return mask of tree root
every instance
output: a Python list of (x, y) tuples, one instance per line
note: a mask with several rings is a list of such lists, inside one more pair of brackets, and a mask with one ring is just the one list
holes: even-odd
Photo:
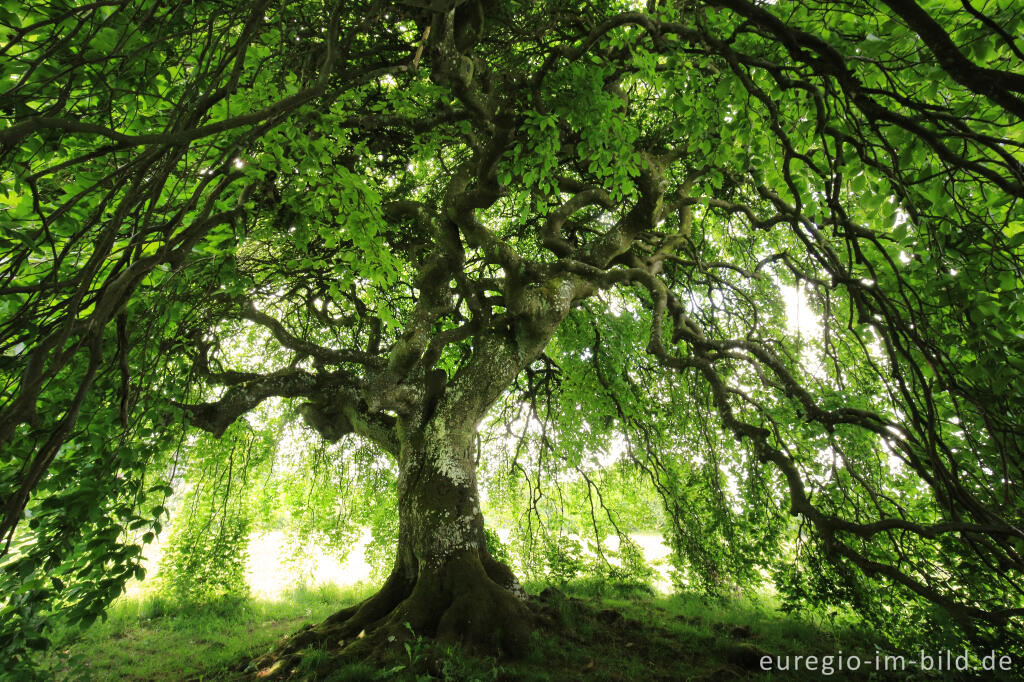
[(421, 567), (418, 578), (412, 581), (397, 567), (378, 593), (360, 603), (337, 612), (315, 626), (310, 626), (288, 637), (270, 652), (251, 661), (245, 669), (254, 679), (267, 680), (296, 679), (303, 676), (302, 658), (305, 651), (314, 648), (330, 651), (331, 668), (357, 661), (380, 663), (401, 657), (405, 643), (417, 637), (428, 638), (445, 645), (460, 645), (471, 655), (519, 658), (527, 654), (530, 632), (537, 626), (537, 620), (524, 601), (525, 596), (510, 570), (483, 552), (467, 551), (432, 569)]

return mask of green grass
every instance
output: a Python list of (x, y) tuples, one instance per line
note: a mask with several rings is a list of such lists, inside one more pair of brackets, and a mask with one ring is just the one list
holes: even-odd
[[(818, 679), (814, 674), (783, 676), (762, 673), (759, 668), (761, 655), (831, 655), (841, 651), (873, 657), (876, 640), (851, 620), (816, 625), (778, 611), (770, 598), (709, 600), (697, 594), (658, 595), (636, 587), (583, 582), (565, 586), (564, 597), (554, 596), (558, 616), (566, 627), (566, 637), (574, 645), (566, 647), (564, 639), (538, 637), (538, 645), (531, 656), (502, 679), (527, 681), (598, 680), (621, 682), (635, 680)], [(867, 679), (865, 675), (851, 676), (835, 673), (826, 679)]]
[[(779, 612), (770, 599), (709, 600), (690, 594), (663, 596), (641, 588), (595, 582), (579, 582), (545, 594), (542, 608), (550, 627), (535, 633), (533, 652), (524, 660), (514, 662), (462, 657), (457, 649), (439, 647), (426, 640), (416, 641), (383, 672), (362, 662), (332, 667), (330, 650), (307, 649), (299, 669), (302, 679), (334, 681), (383, 679), (416, 680), (554, 682), (579, 680), (617, 682), (637, 680), (800, 679), (912, 679), (913, 669), (899, 675), (833, 674), (764, 674), (758, 668), (761, 654), (831, 656), (840, 651), (872, 658), (880, 640), (850, 619), (818, 624)], [(326, 586), (293, 590), (280, 601), (226, 600), (201, 607), (174, 606), (157, 597), (126, 599), (115, 604), (107, 621), (93, 626), (78, 641), (62, 646), (57, 655), (49, 658), (55, 680), (239, 680), (238, 664), (263, 652), (281, 636), (290, 633), (370, 594), (366, 585), (348, 589)], [(527, 588), (536, 595), (544, 586), (532, 585)]]
[(316, 623), (343, 607), (369, 596), (375, 588), (365, 585), (340, 588), (331, 584), (315, 587), (299, 587), (287, 593), (278, 601), (230, 598), (203, 605), (178, 605), (156, 594), (120, 600), (111, 606), (106, 622), (99, 621), (73, 642), (73, 632), (58, 633), (58, 645), (44, 663), (50, 667), (50, 675), (57, 680), (134, 680), (139, 681), (228, 680), (240, 677), (230, 669), (245, 658), (259, 655), (278, 639), (309, 623)]

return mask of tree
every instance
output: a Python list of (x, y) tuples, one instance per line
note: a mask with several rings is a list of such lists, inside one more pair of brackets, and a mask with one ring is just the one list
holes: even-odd
[[(477, 432), (482, 421), (541, 425), (527, 441), (543, 449), (563, 444), (561, 466), (585, 476), (576, 452), (619, 443), (623, 460), (647, 477), (664, 500), (678, 561), (707, 583), (766, 569), (796, 598), (850, 603), (884, 621), (909, 612), (935, 622), (938, 606), (967, 637), (998, 639), (1024, 616), (1021, 446), (1024, 417), (1024, 213), (1024, 79), (1018, 17), (1012, 2), (763, 3), (744, 0), (593, 4), (585, 2), (159, 2), (112, 0), (105, 2), (4, 3), (1, 11), (4, 211), (0, 213), (1, 487), (5, 567), (4, 652), (44, 645), (47, 613), (62, 608), (80, 620), (92, 619), (138, 570), (136, 532), (160, 532), (167, 461), (197, 428), (218, 436), (270, 397), (279, 397), (327, 442), (356, 437), (396, 466), (399, 532), (394, 569), (377, 596), (294, 638), (287, 651), (327, 638), (366, 651), (412, 629), (486, 650), (522, 653), (533, 620), (513, 573), (488, 552), (477, 486)], [(795, 333), (784, 321), (784, 291), (800, 291), (816, 323)], [(261, 343), (242, 366), (228, 348), (240, 333)], [(796, 541), (796, 565), (780, 559), (779, 546)], [(514, 405), (532, 408), (516, 422)]]

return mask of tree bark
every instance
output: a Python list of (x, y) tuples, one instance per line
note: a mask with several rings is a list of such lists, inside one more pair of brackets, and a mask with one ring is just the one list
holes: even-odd
[(410, 594), (397, 608), (392, 619), (401, 625), (408, 622), (414, 631), (447, 642), (458, 642), (480, 653), (525, 654), (531, 616), (524, 603), (525, 594), (510, 569), (490, 556), (487, 550), (475, 471), (474, 448), (475, 424), (453, 424), (439, 416), (428, 422), (423, 432), (403, 443), (402, 468), (398, 484), (400, 530), (395, 573), (401, 576)]
[(526, 603), (526, 596), (511, 570), (488, 554), (477, 485), (474, 452), (476, 419), (452, 421), (439, 414), (402, 439), (398, 488), (399, 535), (395, 563), (381, 590), (364, 602), (338, 612), (319, 625), (297, 633), (272, 652), (253, 661), (248, 671), (258, 671), (261, 679), (287, 678), (299, 661), (303, 649), (314, 646), (340, 647), (342, 657), (364, 659), (384, 656), (414, 634), (446, 643), (463, 645), (471, 654), (522, 657), (527, 651), (534, 618)]
[(398, 415), (394, 429), (397, 443), (399, 535), (394, 569), (379, 592), (360, 604), (338, 612), (319, 625), (296, 634), (277, 649), (249, 665), (263, 679), (286, 678), (297, 665), (301, 650), (315, 644), (341, 649), (340, 657), (362, 659), (383, 656), (413, 634), (462, 645), (471, 653), (520, 657), (526, 653), (535, 618), (526, 604), (526, 596), (511, 570), (488, 554), (477, 484), (474, 445), (478, 424), (523, 368), (540, 356), (555, 330), (587, 287), (569, 275), (521, 288), (509, 306), (518, 314), (512, 323), (476, 335), (471, 359), (449, 379), (428, 390), (431, 373), (426, 370), (405, 386), (415, 387), (413, 404)]

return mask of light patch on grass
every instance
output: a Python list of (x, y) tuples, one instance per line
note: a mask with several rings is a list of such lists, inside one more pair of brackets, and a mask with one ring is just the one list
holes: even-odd
[(371, 540), (371, 532), (366, 528), (343, 563), (322, 548), (315, 548), (300, 566), (286, 565), (283, 560), (288, 554), (285, 534), (280, 531), (273, 531), (253, 538), (250, 543), (250, 555), (247, 573), (247, 580), (254, 596), (270, 599), (276, 599), (298, 581), (310, 584), (333, 583), (341, 586), (352, 585), (369, 580), (371, 570), (365, 559), (365, 547)]
[(241, 662), (264, 652), (272, 643), (308, 624), (317, 623), (331, 614), (372, 594), (376, 586), (362, 584), (341, 588), (331, 583), (314, 587), (303, 586), (284, 591), (278, 599), (250, 599), (226, 598), (214, 603), (199, 605), (179, 605), (153, 593), (120, 599), (109, 608), (107, 622), (98, 622), (73, 642), (74, 632), (56, 633), (56, 647), (44, 662), (54, 680), (120, 680), (155, 681), (191, 679), (227, 680), (242, 679), (235, 667)]

